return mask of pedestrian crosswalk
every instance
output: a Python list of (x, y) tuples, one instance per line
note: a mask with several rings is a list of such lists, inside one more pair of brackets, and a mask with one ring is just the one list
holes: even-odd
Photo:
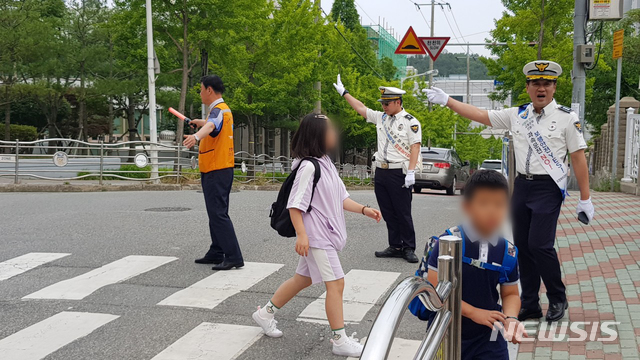
[(95, 330), (119, 317), (115, 315), (91, 313), (71, 312), (61, 312), (14, 334), (0, 340), (0, 353), (1, 358), (11, 360), (39, 360), (68, 344), (78, 339), (88, 335)]
[(0, 281), (5, 280), (30, 270), (47, 263), (71, 255), (64, 253), (30, 253), (5, 261), (0, 263)]
[[(63, 311), (43, 319), (0, 339), (0, 358), (10, 360), (31, 360), (42, 359), (84, 337), (97, 336), (94, 332), (103, 327), (119, 327), (122, 321), (126, 321), (127, 314), (120, 314), (112, 308), (104, 313), (100, 311), (82, 312), (72, 306)], [(180, 329), (174, 338), (147, 359), (156, 360), (193, 360), (206, 359), (231, 360), (248, 350), (263, 334), (261, 328), (253, 326), (250, 320), (241, 324), (233, 324), (211, 321), (203, 322), (190, 329)], [(284, 264), (247, 262), (243, 269), (224, 272), (216, 272), (179, 289), (169, 288), (172, 293), (159, 302), (155, 301), (150, 305), (160, 310), (176, 307), (189, 311), (193, 309), (214, 309), (227, 300), (238, 296), (264, 281), (284, 267)], [(23, 297), (22, 301), (37, 305), (43, 299), (75, 302), (85, 299), (98, 290), (123, 282), (180, 260), (176, 257), (131, 255), (108, 263), (77, 276), (48, 285)], [(352, 324), (361, 322), (374, 306), (381, 301), (400, 276), (400, 272), (389, 272), (353, 269), (345, 275), (345, 322)], [(0, 280), (19, 281), (20, 276), (32, 269), (47, 264), (53, 265), (62, 258), (73, 259), (73, 255), (65, 253), (28, 253), (0, 263)], [(317, 298), (307, 299), (308, 304), (297, 317), (298, 321), (307, 322), (326, 323), (324, 304), (326, 293)], [(413, 340), (398, 340), (402, 353), (412, 350)], [(127, 292), (127, 286), (118, 290)], [(247, 316), (249, 320), (251, 311), (247, 309)], [(11, 282), (3, 282), (6, 286)]]

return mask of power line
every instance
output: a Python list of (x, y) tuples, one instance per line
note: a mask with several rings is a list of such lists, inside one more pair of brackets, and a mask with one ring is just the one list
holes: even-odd
[[(441, 5), (441, 9), (448, 25), (453, 35), (458, 43), (460, 43), (461, 42), (455, 32), (445, 12), (443, 7)], [(460, 45), (460, 47), (461, 47), (466, 50), (464, 46)]]
[(455, 24), (458, 31), (464, 42), (466, 42), (466, 41), (463, 34), (462, 36), (462, 33), (459, 27), (456, 19), (454, 14), (451, 9), (451, 6), (449, 6), (449, 12), (450, 12)]
[(372, 24), (376, 24), (376, 22), (366, 11), (356, 0), (355, 3), (363, 12), (372, 22)]
[(416, 11), (418, 11), (427, 25), (428, 28), (432, 27), (431, 26), (429, 22), (427, 20), (423, 13), (421, 8), (419, 4), (414, 2), (415, 1), (409, 0), (407, 1), (411, 2), (416, 8)]
[[(341, 36), (350, 46), (352, 49), (360, 58), (375, 74), (381, 78), (383, 78), (383, 76), (377, 72), (377, 70), (368, 63), (364, 58), (349, 41), (345, 36), (339, 29), (336, 24), (334, 24), (334, 28)], [(328, 18), (328, 16), (324, 9), (320, 8), (325, 17)]]

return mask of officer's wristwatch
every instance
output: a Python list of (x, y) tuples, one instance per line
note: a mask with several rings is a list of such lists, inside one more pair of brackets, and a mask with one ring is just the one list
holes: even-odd
[(196, 135), (198, 134), (195, 134), (193, 135), (196, 140), (196, 141), (200, 141), (200, 138)]

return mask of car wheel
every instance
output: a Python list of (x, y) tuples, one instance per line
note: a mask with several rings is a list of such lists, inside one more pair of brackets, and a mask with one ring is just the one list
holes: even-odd
[(454, 176), (452, 183), (452, 185), (448, 188), (446, 188), (446, 194), (449, 195), (455, 195), (456, 185), (456, 179)]
[(416, 193), (421, 193), (422, 188), (414, 185), (413, 187), (413, 191)]

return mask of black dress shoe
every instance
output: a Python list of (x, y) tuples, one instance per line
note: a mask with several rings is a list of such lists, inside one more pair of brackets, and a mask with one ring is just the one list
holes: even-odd
[(409, 248), (404, 248), (403, 251), (403, 259), (410, 263), (416, 263), (419, 261), (416, 255), (415, 254), (413, 249)]
[(565, 314), (565, 310), (568, 309), (568, 302), (567, 301), (563, 302), (550, 304), (548, 310), (547, 309), (546, 319), (549, 323), (557, 321), (563, 318)]
[(213, 259), (204, 257), (195, 260), (195, 263), (200, 264), (215, 264), (215, 265), (219, 264), (223, 262), (223, 260)]
[(538, 319), (542, 317), (543, 317), (543, 315), (540, 307), (538, 307), (533, 309), (521, 308), (521, 309), (518, 316), (518, 320), (520, 321), (524, 321), (528, 319)]
[(403, 257), (403, 253), (402, 249), (397, 249), (393, 247), (389, 247), (382, 251), (377, 251), (375, 252), (375, 256), (379, 258), (399, 258)]
[(237, 262), (229, 262), (225, 260), (225, 261), (212, 267), (212, 270), (229, 270), (233, 268), (240, 268), (244, 266), (244, 262), (243, 261)]

